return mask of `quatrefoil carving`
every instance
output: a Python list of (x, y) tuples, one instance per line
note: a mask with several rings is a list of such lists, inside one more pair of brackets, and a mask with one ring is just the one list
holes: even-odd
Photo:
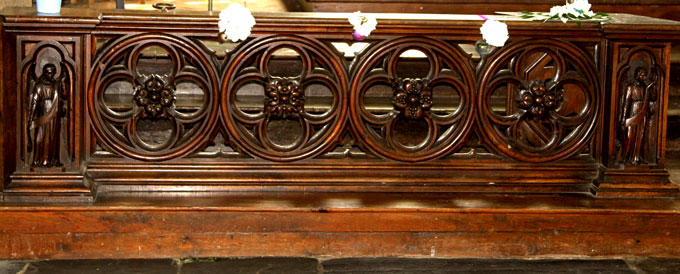
[[(384, 157), (400, 161), (411, 162), (424, 161), (444, 156), (461, 147), (467, 138), (473, 119), (472, 110), (473, 106), (474, 74), (469, 58), (460, 48), (442, 41), (423, 37), (406, 37), (386, 41), (373, 45), (365, 50), (352, 66), (352, 82), (350, 88), (350, 116), (354, 132), (364, 145), (373, 152)], [(372, 99), (368, 97), (369, 90), (377, 86), (388, 86), (393, 90), (392, 103), (393, 109), (384, 114), (381, 107), (372, 107), (367, 102)], [(429, 65), (427, 69), (415, 69), (424, 73), (423, 77), (411, 77), (398, 71), (399, 64), (406, 52), (419, 52), (421, 63), (425, 62)], [(424, 131), (420, 140), (404, 142), (400, 141), (401, 136), (414, 132)], [(452, 96), (442, 96), (437, 100), (436, 87), (446, 87), (452, 91)], [(422, 129), (409, 128), (408, 125), (421, 125)]]
[[(230, 61), (226, 68), (222, 88), (226, 93), (221, 102), (222, 110), (226, 125), (234, 142), (241, 150), (258, 157), (275, 161), (291, 161), (312, 157), (330, 149), (335, 145), (344, 126), (344, 121), (347, 110), (347, 101), (345, 93), (347, 78), (343, 62), (337, 52), (318, 40), (294, 35), (274, 35), (251, 40), (241, 45), (234, 54), (235, 58)], [(331, 105), (322, 112), (314, 112), (307, 109), (308, 91), (313, 85), (323, 86), (330, 94)], [(260, 109), (239, 105), (240, 99), (237, 94), (252, 84), (259, 86), (264, 90)], [(288, 127), (288, 134), (292, 135), (293, 142), (285, 143), (277, 142), (278, 133), (272, 133), (271, 128), (277, 123), (296, 123), (297, 127)], [(282, 66), (286, 69), (294, 70), (294, 76), (280, 75), (270, 69), (273, 62), (285, 62), (291, 58), (299, 62), (299, 71), (295, 70), (298, 66)], [(280, 60), (274, 54), (281, 51), (288, 52), (288, 59)]]
[(580, 151), (591, 137), (596, 122), (600, 96), (597, 73), (593, 61), (588, 58), (589, 54), (566, 42), (548, 39), (527, 40), (507, 45), (491, 56), (482, 73), (478, 104), (478, 113), (483, 135), (490, 148), (504, 155), (520, 161), (533, 162), (548, 162), (567, 158)]
[[(87, 107), (98, 142), (110, 151), (136, 159), (150, 161), (168, 160), (193, 153), (208, 142), (209, 132), (214, 128), (218, 113), (216, 99), (217, 85), (215, 68), (210, 58), (200, 50), (200, 46), (188, 39), (174, 35), (155, 33), (143, 33), (127, 35), (111, 41), (102, 48), (95, 60), (89, 86)], [(178, 105), (180, 95), (177, 91), (179, 84), (193, 86), (192, 93), (201, 92), (202, 101)], [(168, 73), (147, 73), (146, 70), (168, 69)], [(158, 54), (151, 59), (152, 64), (141, 65), (149, 60), (148, 53)], [(166, 62), (161, 65), (153, 65), (153, 62)], [(111, 96), (107, 92), (113, 92), (115, 96)], [(119, 98), (112, 101), (110, 97)]]

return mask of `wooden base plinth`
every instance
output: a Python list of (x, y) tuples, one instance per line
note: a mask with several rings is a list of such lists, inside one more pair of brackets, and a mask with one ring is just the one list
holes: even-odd
[(601, 197), (638, 197), (675, 198), (680, 197), (680, 188), (669, 180), (670, 173), (664, 169), (653, 169), (646, 167), (632, 167), (621, 170), (604, 170), (597, 186), (596, 192), (596, 196)]
[(316, 192), (463, 192), (510, 193), (590, 193), (592, 182), (598, 175), (597, 164), (587, 159), (580, 161), (567, 161), (538, 167), (529, 163), (515, 163), (505, 166), (499, 165), (497, 160), (463, 160), (455, 163), (439, 164), (397, 164), (375, 160), (360, 160), (329, 164), (310, 162), (297, 165), (262, 163), (243, 163), (225, 164), (207, 159), (203, 161), (197, 160), (187, 163), (168, 163), (158, 164), (114, 162), (90, 162), (87, 168), (87, 176), (97, 187), (97, 193), (106, 195), (112, 193), (123, 196), (142, 192), (171, 195), (181, 192), (194, 193), (242, 191), (259, 191), (274, 192), (293, 191)]
[(0, 204), (0, 259), (158, 258), (257, 256), (357, 257), (471, 257), (494, 258), (627, 257), (680, 257), (680, 202), (675, 200), (599, 199), (584, 195), (529, 195), (518, 197), (503, 195), (421, 193), (417, 194), (339, 193), (233, 193), (227, 196), (208, 198), (116, 198), (102, 199), (91, 205), (62, 205), (42, 206), (11, 203)]
[(4, 201), (9, 202), (92, 202), (94, 199), (93, 194), (89, 187), (84, 185), (84, 177), (79, 173), (62, 171), (64, 170), (56, 168), (37, 172), (34, 170), (30, 170), (23, 172), (17, 172), (10, 176), (11, 182), (4, 190)]

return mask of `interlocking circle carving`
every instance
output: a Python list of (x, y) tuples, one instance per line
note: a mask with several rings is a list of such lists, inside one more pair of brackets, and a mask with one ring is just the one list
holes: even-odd
[[(340, 58), (341, 54), (329, 48), (326, 44), (314, 39), (291, 35), (276, 35), (262, 37), (246, 42), (237, 49), (224, 72), (222, 90), (226, 92), (221, 102), (223, 117), (234, 144), (252, 155), (274, 161), (293, 161), (315, 156), (335, 145), (343, 128), (347, 110), (346, 94), (347, 86), (346, 70)], [(309, 99), (316, 91), (311, 86), (320, 86), (329, 93), (331, 102), (321, 110), (314, 111)], [(264, 94), (251, 92), (249, 97), (255, 97), (253, 106), (240, 105), (236, 94), (254, 84), (263, 90)], [(278, 132), (271, 129), (275, 123), (281, 123), (290, 130), (295, 126), (297, 133), (290, 137), (287, 144), (276, 140)], [(270, 62), (283, 62), (274, 67), (284, 67), (291, 75), (281, 75), (280, 71), (270, 70)], [(282, 60), (275, 58), (275, 53), (285, 51), (290, 60)], [(300, 64), (288, 66), (284, 63), (293, 60)]]
[[(422, 37), (405, 37), (382, 42), (366, 50), (352, 66), (352, 81), (350, 87), (350, 117), (353, 130), (366, 147), (375, 153), (394, 160), (408, 162), (424, 161), (444, 156), (461, 147), (466, 140), (474, 119), (472, 112), (474, 104), (474, 72), (468, 56), (458, 47), (438, 40)], [(381, 86), (391, 91), (391, 104), (383, 103), (375, 106), (370, 101), (377, 96), (368, 94), (369, 90)], [(416, 77), (402, 72), (404, 67), (406, 71), (426, 71), (426, 74)], [(409, 53), (419, 56), (412, 64), (408, 63)], [(450, 96), (440, 96), (441, 87), (449, 91)], [(424, 70), (418, 67), (426, 64), (430, 67)], [(413, 133), (421, 136), (408, 136)], [(403, 61), (406, 65), (398, 65)]]
[[(144, 33), (124, 36), (104, 47), (94, 63), (89, 85), (88, 99), (88, 111), (97, 137), (108, 150), (136, 159), (150, 161), (160, 161), (185, 156), (199, 149), (208, 141), (209, 133), (215, 126), (218, 114), (217, 94), (218, 86), (214, 65), (195, 43), (185, 38), (162, 33)], [(113, 92), (115, 96), (106, 93)], [(196, 100), (196, 95), (202, 99)]]
[(533, 162), (548, 162), (567, 158), (581, 150), (593, 134), (600, 102), (600, 89), (594, 62), (589, 58), (589, 54), (568, 43), (551, 39), (526, 40), (506, 45), (493, 55), (484, 68), (479, 87), (478, 114), (482, 134), (488, 145), (494, 150), (518, 161)]

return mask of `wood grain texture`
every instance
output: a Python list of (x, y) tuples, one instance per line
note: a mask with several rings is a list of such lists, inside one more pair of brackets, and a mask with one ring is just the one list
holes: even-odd
[[(120, 196), (126, 191), (147, 191), (154, 196), (166, 191), (376, 191), (571, 192), (592, 193), (609, 188), (633, 189), (624, 182), (643, 170), (635, 168), (612, 177), (616, 169), (642, 164), (656, 174), (642, 196), (674, 196), (677, 191), (664, 179), (665, 115), (670, 47), (667, 40), (680, 32), (678, 22), (631, 15), (616, 15), (602, 26), (585, 21), (582, 25), (508, 20), (512, 39), (505, 46), (483, 56), (471, 54), (470, 48), (479, 38), (480, 20), (452, 15), (439, 16), (379, 14), (380, 27), (366, 42), (366, 48), (356, 53), (342, 52), (332, 44), (352, 42), (345, 14), (258, 14), (252, 38), (237, 45), (221, 45), (215, 36), (216, 18), (208, 13), (192, 12), (106, 11), (98, 13), (65, 9), (60, 17), (41, 17), (23, 10), (7, 8), (4, 19), (5, 41), (14, 41), (5, 54), (21, 59), (17, 72), (7, 72), (5, 76), (19, 79), (15, 92), (6, 92), (18, 103), (4, 109), (21, 118), (19, 125), (7, 120), (9, 126), (27, 125), (26, 96), (33, 69), (60, 56), (69, 56), (73, 90), (69, 96), (67, 123), (62, 132), (66, 157), (61, 194), (66, 195), (63, 187), (72, 183), (72, 175), (81, 172), (82, 186), (71, 189), (76, 197), (86, 188)], [(654, 72), (654, 115), (649, 118), (644, 162), (619, 163), (613, 157), (622, 140), (618, 123), (623, 88), (632, 80), (629, 72), (642, 67)], [(60, 172), (49, 168), (33, 169), (25, 164), (29, 146), (23, 129), (17, 128), (15, 143), (6, 143), (3, 151), (18, 151), (7, 195), (22, 196), (20, 189), (49, 191), (49, 184), (40, 184), (41, 174)], [(45, 44), (56, 50), (42, 54)], [(40, 34), (35, 33), (34, 24), (40, 25)], [(622, 196), (635, 195), (631, 190)]]
[[(321, 12), (352, 12), (358, 10), (365, 12), (427, 13), (470, 14), (493, 14), (498, 11), (521, 11), (526, 10), (530, 11), (545, 12), (549, 11), (551, 7), (558, 5), (564, 5), (564, 1), (556, 0), (543, 0), (539, 1), (525, 0), (445, 0), (424, 0), (418, 1), (396, 0), (380, 0), (376, 1), (354, 0), (297, 0), (306, 11)], [(595, 12), (618, 13), (627, 13), (674, 20), (680, 19), (677, 14), (680, 9), (680, 5), (675, 1), (669, 0), (649, 1), (627, 0), (591, 0), (592, 8)]]
[[(530, 196), (510, 198), (499, 195), (438, 195), (422, 198), (417, 195), (383, 194), (268, 195), (257, 194), (192, 200), (111, 199), (94, 206), (58, 206), (46, 207), (3, 205), (0, 219), (4, 225), (0, 231), (0, 257), (18, 259), (115, 258), (262, 256), (380, 257), (384, 256), (413, 257), (569, 257), (679, 256), (674, 246), (679, 241), (678, 202), (659, 200), (651, 204), (640, 200), (598, 200), (590, 209), (578, 208), (578, 204), (592, 202), (590, 197)], [(503, 208), (503, 203), (512, 204), (514, 208)], [(560, 198), (565, 205), (560, 205), (555, 198)]]
[[(671, 44), (680, 38), (680, 22), (616, 13), (608, 23), (531, 22), (502, 17), (508, 24), (511, 38), (505, 46), (482, 54), (474, 50), (482, 21), (475, 16), (378, 14), (379, 28), (362, 44), (353, 42), (347, 14), (287, 13), (257, 14), (252, 36), (240, 43), (228, 43), (217, 38), (217, 16), (206, 12), (97, 11), (63, 10), (61, 16), (42, 16), (23, 9), (8, 8), (3, 11), (0, 115), (3, 185), (0, 206), (0, 258), (22, 259), (265, 256), (378, 257), (597, 257), (680, 256), (677, 249), (680, 205), (674, 199), (680, 192), (665, 169), (666, 117)], [(60, 132), (59, 161), (64, 166), (44, 167), (32, 164), (26, 131), (29, 120), (30, 75), (50, 64), (69, 72), (68, 103)], [(649, 77), (635, 76), (638, 71), (649, 71)], [(626, 109), (645, 110), (641, 117)]]

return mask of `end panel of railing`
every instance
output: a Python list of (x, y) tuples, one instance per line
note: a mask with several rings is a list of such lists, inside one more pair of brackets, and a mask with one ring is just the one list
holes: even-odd
[(7, 138), (2, 147), (6, 170), (3, 179), (5, 201), (66, 202), (85, 202), (93, 200), (92, 192), (82, 173), (84, 159), (83, 151), (85, 118), (84, 99), (89, 56), (87, 51), (92, 30), (99, 21), (95, 12), (67, 10), (60, 16), (37, 16), (34, 11), (17, 8), (5, 8), (2, 37), (3, 45), (3, 101), (3, 112), (12, 114), (4, 117), (3, 126)]

